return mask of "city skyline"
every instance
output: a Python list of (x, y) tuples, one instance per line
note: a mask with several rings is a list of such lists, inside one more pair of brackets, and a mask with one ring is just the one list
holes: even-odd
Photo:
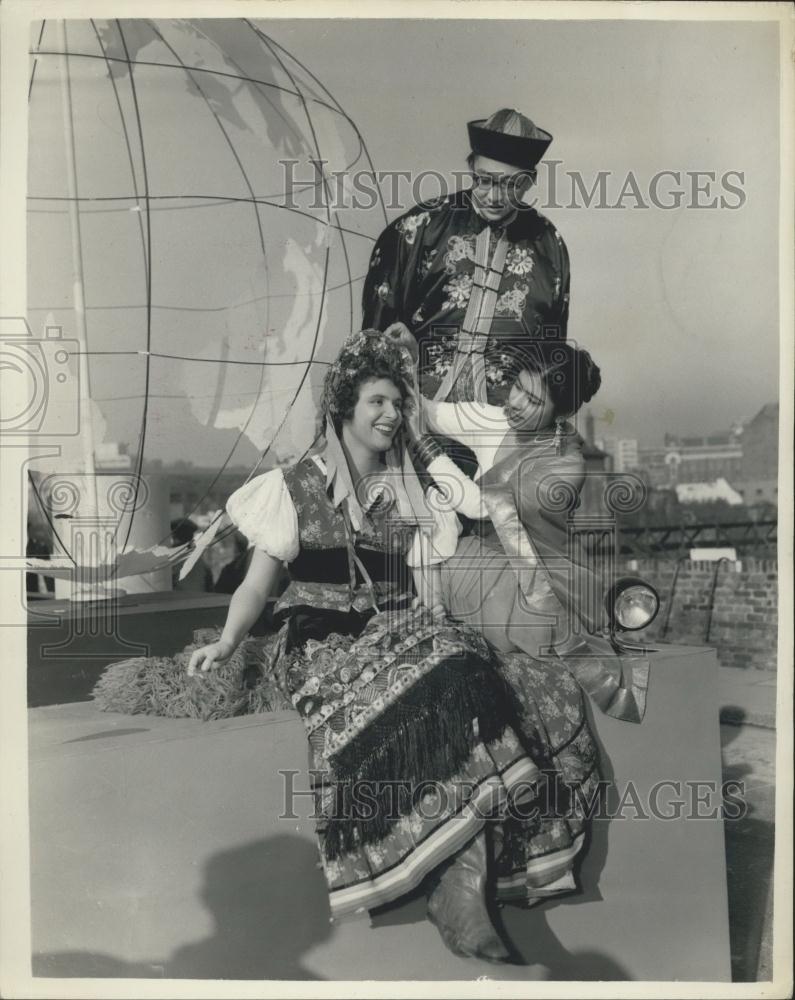
[[(768, 405), (778, 406), (778, 401), (770, 399), (759, 405), (749, 417), (732, 421), (728, 426), (710, 428), (704, 433), (691, 433), (687, 428), (683, 433), (675, 434), (667, 429), (660, 429), (655, 440), (613, 433), (600, 433), (597, 414), (593, 407), (587, 406), (578, 414), (576, 422), (578, 431), (585, 438), (585, 423), (589, 413), (595, 417), (594, 442), (601, 447), (600, 442), (636, 441), (638, 449), (667, 448), (667, 438), (674, 437), (683, 442), (690, 438), (707, 439), (714, 436), (724, 436), (732, 433), (733, 428), (744, 428)], [(212, 435), (218, 431), (223, 443), (219, 445), (219, 457), (221, 462), (227, 452), (229, 429), (204, 428), (203, 452), (213, 453)], [(211, 469), (217, 467), (211, 459), (206, 466), (185, 459), (181, 454), (179, 457), (166, 458), (151, 456), (149, 462), (161, 462), (166, 466), (182, 463), (197, 469)], [(226, 469), (250, 469), (256, 461), (251, 450), (252, 463), (249, 465), (239, 459), (232, 463), (227, 463)], [(281, 456), (277, 447), (274, 451), (273, 464), (280, 463), (290, 458), (289, 454)], [(122, 449), (130, 447), (128, 442), (105, 442), (116, 444)]]

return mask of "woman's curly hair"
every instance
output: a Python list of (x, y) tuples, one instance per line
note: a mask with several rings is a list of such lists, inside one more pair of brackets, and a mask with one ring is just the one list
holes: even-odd
[(320, 405), (321, 416), (329, 416), (338, 432), (343, 421), (351, 418), (358, 400), (361, 385), (367, 381), (385, 378), (391, 380), (400, 390), (404, 398), (404, 409), (410, 404), (407, 398), (414, 376), (414, 355), (416, 343), (406, 328), (398, 329), (397, 325), (383, 332), (372, 329), (366, 329), (351, 335), (345, 340), (337, 358), (326, 374)]
[(522, 369), (539, 374), (545, 385), (552, 402), (555, 416), (567, 416), (575, 413), (596, 394), (601, 384), (601, 371), (587, 350), (576, 347), (567, 342), (533, 339), (505, 350), (510, 357), (510, 370), (515, 378)]

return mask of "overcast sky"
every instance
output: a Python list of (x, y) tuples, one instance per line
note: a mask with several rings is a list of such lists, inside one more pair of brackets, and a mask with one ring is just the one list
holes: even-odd
[[(360, 323), (361, 282), (373, 240), (386, 220), (382, 209), (341, 213), (337, 220), (353, 234), (332, 236), (329, 260), (325, 211), (299, 215), (245, 202), (283, 187), (277, 160), (312, 155), (314, 140), (334, 167), (353, 161), (360, 151), (355, 129), (316, 98), (332, 103), (299, 63), (325, 86), (361, 134), (377, 171), (450, 172), (465, 169), (467, 120), (513, 105), (553, 134), (559, 207), (546, 208), (545, 173), (540, 174), (539, 203), (568, 243), (572, 265), (570, 338), (586, 346), (603, 369), (603, 387), (591, 405), (598, 436), (638, 437), (645, 444), (661, 443), (664, 432), (708, 434), (750, 417), (778, 394), (778, 43), (776, 23), (282, 20), (255, 24), (282, 49), (270, 48), (245, 22), (124, 22), (124, 48), (114, 22), (69, 23), (70, 60), (79, 192), (85, 198), (81, 214), (89, 347), (95, 350), (151, 350), (205, 361), (108, 354), (92, 356), (92, 393), (103, 411), (97, 434), (137, 446), (147, 391), (145, 450), (149, 457), (252, 464), (284, 414), (302, 375), (301, 365), (270, 369), (262, 379), (260, 360), (305, 360), (317, 335), (318, 357), (332, 357), (344, 332)], [(34, 326), (56, 321), (74, 336), (70, 229), (65, 200), (32, 201), (28, 234), (30, 319)], [(30, 194), (37, 199), (67, 196), (58, 57), (39, 56), (31, 99)], [(655, 174), (674, 171), (658, 188), (667, 199), (677, 187), (686, 192), (681, 208), (639, 207), (629, 194), (622, 208), (571, 206), (571, 174), (578, 171), (588, 189), (605, 170), (607, 204), (615, 204), (630, 173), (645, 203)], [(313, 432), (313, 397), (306, 385), (283, 432), (286, 450), (303, 447)], [(713, 171), (717, 179), (700, 201), (723, 196), (731, 207), (693, 208), (687, 171)], [(50, 21), (40, 48), (57, 52), (60, 39)], [(148, 240), (152, 249), (151, 310), (146, 307)], [(134, 93), (124, 62), (125, 47), (136, 60)], [(225, 338), (234, 364), (215, 365)], [(239, 84), (237, 73), (268, 82), (267, 87)], [(296, 91), (309, 95), (312, 126)], [(324, 368), (316, 367), (312, 380), (315, 400)], [(145, 230), (148, 189), (151, 232)]]
[(624, 210), (567, 208), (546, 211), (567, 241), (572, 261), (570, 336), (589, 348), (603, 369), (603, 387), (593, 405), (595, 415), (615, 414), (614, 426), (597, 429), (656, 443), (665, 431), (707, 433), (749, 416), (778, 395), (778, 41), (776, 24), (628, 22), (372, 22), (268, 24), (267, 31), (317, 73), (359, 126), (378, 169), (460, 169), (467, 150), (465, 122), (507, 105), (518, 108), (555, 136), (547, 156), (563, 161), (558, 171), (580, 171), (590, 186), (600, 169), (612, 172), (608, 189), (617, 197), (627, 172), (634, 172), (643, 190), (657, 171), (743, 171), (746, 201), (741, 209)]

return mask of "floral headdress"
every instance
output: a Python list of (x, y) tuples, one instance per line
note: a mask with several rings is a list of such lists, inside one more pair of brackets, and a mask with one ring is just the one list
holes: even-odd
[(395, 324), (383, 332), (369, 328), (349, 335), (344, 342), (338, 356), (326, 374), (320, 406), (321, 413), (337, 421), (345, 409), (342, 395), (346, 388), (357, 382), (363, 373), (371, 371), (377, 366), (386, 366), (407, 385), (412, 385), (415, 375), (416, 353), (416, 342), (404, 324)]

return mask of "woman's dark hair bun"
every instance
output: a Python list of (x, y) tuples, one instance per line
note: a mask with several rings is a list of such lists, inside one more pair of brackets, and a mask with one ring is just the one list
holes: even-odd
[(565, 341), (532, 340), (522, 345), (511, 360), (516, 371), (524, 368), (538, 372), (544, 380), (557, 416), (569, 416), (577, 412), (583, 404), (589, 402), (601, 386), (601, 372), (588, 351)]
[(580, 404), (589, 402), (601, 386), (601, 372), (599, 367), (593, 360), (589, 352), (583, 349), (578, 349), (577, 354), (580, 391)]

